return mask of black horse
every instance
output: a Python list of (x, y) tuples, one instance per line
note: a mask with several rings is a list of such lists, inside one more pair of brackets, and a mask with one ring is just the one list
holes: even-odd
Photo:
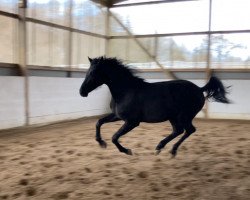
[(169, 120), (173, 128), (172, 133), (160, 142), (156, 147), (157, 155), (165, 145), (185, 131), (184, 135), (174, 145), (171, 151), (172, 155), (175, 156), (178, 148), (184, 140), (197, 130), (192, 124), (192, 120), (202, 108), (205, 102), (205, 98), (203, 92), (207, 93), (206, 98), (210, 98), (218, 102), (225, 103), (229, 103), (229, 100), (225, 96), (227, 92), (221, 81), (215, 77), (211, 77), (209, 81), (205, 86), (200, 88), (191, 82), (184, 80), (178, 80), (150, 83), (146, 82), (142, 79), (134, 75), (132, 71), (119, 60), (115, 58), (97, 57), (99, 58), (89, 59), (91, 65), (87, 73), (84, 81), (80, 89), (80, 95), (86, 97), (92, 91), (102, 84), (106, 84), (110, 89), (112, 96), (111, 107), (112, 113), (99, 120), (96, 125), (96, 140), (102, 147), (106, 148), (106, 143), (102, 138), (100, 132), (101, 124), (122, 120), (126, 123), (113, 135), (112, 142), (116, 145), (120, 152), (132, 155), (132, 151), (122, 146), (119, 142), (119, 138), (138, 126), (142, 122), (155, 123)]

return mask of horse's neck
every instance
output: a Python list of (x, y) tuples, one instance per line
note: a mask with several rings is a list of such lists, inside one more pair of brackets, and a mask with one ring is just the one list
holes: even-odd
[(110, 86), (112, 87), (108, 86), (110, 90), (112, 96), (115, 102), (120, 102), (122, 98), (126, 95), (126, 91), (112, 86)]
[(110, 80), (107, 84), (107, 85), (109, 88), (113, 98), (114, 98), (115, 102), (118, 102), (128, 94), (128, 92), (131, 92), (136, 89), (138, 84), (138, 80), (135, 78), (125, 79), (121, 77), (115, 78)]

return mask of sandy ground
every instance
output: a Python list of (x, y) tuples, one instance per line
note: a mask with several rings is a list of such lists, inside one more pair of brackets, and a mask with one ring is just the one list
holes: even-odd
[(180, 200), (250, 200), (250, 121), (242, 122), (228, 121), (196, 120), (194, 124), (197, 128), (197, 132), (187, 139), (180, 148), (176, 158), (172, 159), (169, 152), (175, 140), (168, 144), (161, 154), (155, 157), (154, 150), (159, 141), (172, 130), (168, 122), (157, 124), (142, 124), (121, 139), (121, 143), (126, 147), (133, 149), (134, 156), (130, 156), (120, 153), (112, 143), (110, 139), (115, 131), (121, 126), (121, 121), (102, 126), (102, 133), (108, 144), (107, 149), (101, 149), (94, 139), (96, 119), (83, 119), (70, 122), (56, 124), (42, 127), (22, 128), (0, 132), (0, 199), (44, 200), (48, 199), (97, 200), (112, 200), (116, 199), (137, 200), (157, 199)]

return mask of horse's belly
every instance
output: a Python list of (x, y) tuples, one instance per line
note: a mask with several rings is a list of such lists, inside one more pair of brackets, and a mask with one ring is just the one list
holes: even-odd
[(169, 110), (161, 109), (162, 110), (156, 109), (154, 110), (148, 110), (144, 111), (144, 114), (142, 116), (142, 121), (145, 122), (152, 123), (163, 122), (169, 120), (169, 116), (171, 115)]
[(163, 122), (169, 120), (169, 118), (167, 117), (165, 118), (143, 118), (145, 119), (141, 120), (142, 122), (151, 123), (158, 123)]

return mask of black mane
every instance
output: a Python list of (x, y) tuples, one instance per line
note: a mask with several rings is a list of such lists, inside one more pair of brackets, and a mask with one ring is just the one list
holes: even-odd
[(94, 59), (101, 64), (109, 74), (116, 76), (122, 75), (124, 79), (125, 78), (129, 78), (127, 79), (130, 80), (132, 79), (137, 82), (144, 82), (146, 81), (142, 78), (141, 78), (134, 74), (138, 72), (136, 71), (138, 70), (132, 69), (127, 65), (123, 64), (122, 60), (118, 59), (114, 57), (110, 57), (108, 58), (104, 56), (99, 57)]

